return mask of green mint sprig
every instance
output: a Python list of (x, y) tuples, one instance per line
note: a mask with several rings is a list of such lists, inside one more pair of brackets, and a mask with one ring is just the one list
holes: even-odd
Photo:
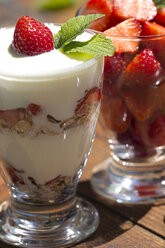
[(105, 35), (97, 34), (90, 39), (90, 40), (85, 42), (73, 41), (68, 44), (64, 46), (63, 50), (65, 53), (69, 53), (76, 52), (85, 53), (93, 55), (100, 55), (107, 56), (111, 56), (113, 55), (115, 51), (115, 47), (112, 45), (112, 41), (104, 36)]
[(82, 42), (78, 41), (73, 41), (77, 36), (83, 33), (84, 29), (88, 27), (92, 21), (93, 21), (104, 16), (105, 15), (99, 14), (91, 14), (89, 15), (83, 16), (83, 15), (75, 17), (71, 19), (67, 22), (62, 25), (60, 31), (56, 34), (54, 36), (54, 44), (56, 49), (64, 48), (62, 49), (66, 53), (75, 53), (77, 52), (82, 53), (86, 53), (92, 55), (113, 56), (115, 49), (110, 39), (103, 35), (99, 34), (94, 35), (89, 41)]
[(165, 6), (165, 0), (153, 0), (157, 8), (157, 9), (164, 8)]

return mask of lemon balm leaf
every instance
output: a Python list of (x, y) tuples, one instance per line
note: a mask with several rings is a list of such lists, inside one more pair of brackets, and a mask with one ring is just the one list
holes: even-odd
[(82, 15), (75, 17), (72, 18), (68, 21), (62, 25), (60, 31), (56, 34), (54, 36), (54, 45), (56, 49), (58, 49), (62, 47), (67, 43), (73, 40), (79, 35), (83, 33), (84, 29), (88, 27), (92, 21), (93, 21), (104, 16), (105, 15), (99, 14), (91, 14), (87, 15)]
[(75, 53), (73, 52), (85, 53), (93, 55), (112, 56), (113, 56), (115, 51), (115, 47), (113, 45), (111, 40), (103, 35), (99, 34), (97, 34), (94, 36), (89, 40), (85, 42), (75, 41), (73, 41), (69, 43), (63, 47), (63, 51), (66, 53)]

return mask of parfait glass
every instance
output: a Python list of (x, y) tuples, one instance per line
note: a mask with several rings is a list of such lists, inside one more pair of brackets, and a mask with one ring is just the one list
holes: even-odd
[[(102, 129), (101, 133), (109, 146), (109, 157), (94, 168), (91, 179), (91, 185), (94, 190), (102, 199), (111, 200), (124, 204), (136, 204), (153, 203), (157, 201), (164, 201), (165, 193), (165, 98), (165, 54), (164, 50), (165, 42), (165, 35), (143, 36), (119, 36), (111, 34), (106, 36), (112, 40), (116, 48), (114, 56), (105, 58), (102, 101), (99, 119), (99, 123)], [(85, 5), (78, 10), (77, 15), (83, 14)], [(95, 31), (97, 33), (103, 34), (104, 33)]]
[[(16, 58), (11, 55), (8, 62), (5, 61), (1, 68), (0, 79), (1, 96), (0, 107), (0, 140), (1, 174), (9, 189), (10, 193), (10, 200), (3, 202), (0, 206), (0, 236), (1, 240), (10, 244), (23, 247), (63, 247), (72, 245), (83, 240), (95, 231), (99, 222), (99, 216), (97, 211), (93, 205), (87, 201), (76, 197), (76, 188), (88, 158), (94, 138), (96, 125), (99, 113), (101, 93), (101, 82), (103, 70), (103, 58), (96, 56), (75, 66), (71, 66), (64, 70), (64, 69), (45, 72), (43, 68), (38, 66), (31, 74), (32, 68), (42, 59), (44, 67), (47, 59), (51, 59), (51, 52), (36, 56), (34, 58), (23, 56)], [(13, 59), (17, 65), (21, 65), (26, 59), (26, 67), (30, 61), (32, 64), (27, 68), (28, 74), (21, 72), (17, 73), (9, 64)], [(1, 29), (4, 37), (12, 38), (13, 28)], [(3, 48), (8, 52), (8, 48), (5, 44)]]

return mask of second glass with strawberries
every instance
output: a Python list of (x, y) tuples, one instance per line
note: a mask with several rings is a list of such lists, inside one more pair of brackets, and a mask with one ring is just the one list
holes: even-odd
[(112, 1), (106, 0), (89, 0), (78, 12), (78, 14), (101, 13), (106, 15), (104, 17), (92, 23), (90, 27), (111, 39), (115, 48), (115, 54), (111, 57), (105, 57), (103, 93), (100, 117), (100, 122), (103, 129), (110, 148), (110, 157), (99, 165), (95, 167), (91, 180), (93, 189), (100, 195), (108, 199), (114, 200), (120, 203), (149, 203), (162, 200), (165, 195), (165, 70), (165, 5), (162, 0), (156, 5), (156, 1), (148, 0), (141, 1), (137, 0), (116, 0)]

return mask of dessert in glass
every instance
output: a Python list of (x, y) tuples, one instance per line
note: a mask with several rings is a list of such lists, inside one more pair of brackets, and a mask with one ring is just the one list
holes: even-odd
[[(78, 60), (71, 58), (60, 51), (55, 49), (36, 55), (32, 55), (36, 48), (31, 45), (32, 56), (13, 52), (13, 39), (14, 27), (0, 29), (0, 87), (1, 91), (0, 110), (0, 141), (1, 173), (10, 191), (10, 200), (1, 204), (0, 238), (7, 243), (24, 247), (64, 247), (79, 242), (87, 237), (95, 231), (99, 222), (98, 212), (92, 204), (76, 196), (76, 188), (89, 154), (93, 142), (100, 104), (101, 92), (101, 78), (103, 70), (103, 60), (102, 56), (96, 56), (86, 61)], [(50, 32), (55, 33), (59, 32), (60, 26), (53, 24), (46, 24), (49, 28)], [(78, 37), (85, 41), (93, 35), (89, 32), (85, 32)], [(46, 39), (46, 45), (45, 50), (50, 45)]]
[(104, 130), (105, 139), (107, 140), (110, 148), (110, 157), (94, 168), (91, 180), (92, 186), (96, 193), (108, 200), (113, 200), (123, 204), (150, 203), (163, 200), (165, 196), (165, 51), (165, 13), (164, 20), (162, 16), (165, 9), (159, 9), (161, 6), (156, 6), (152, 0), (143, 1), (135, 0), (131, 1), (121, 0), (116, 0), (112, 1), (106, 0), (89, 0), (85, 5), (78, 10), (77, 15), (93, 13), (104, 13), (104, 17), (92, 23), (91, 28), (97, 33), (99, 32), (111, 39), (115, 47), (115, 53), (113, 57), (105, 57), (103, 88), (103, 94), (99, 122)]

